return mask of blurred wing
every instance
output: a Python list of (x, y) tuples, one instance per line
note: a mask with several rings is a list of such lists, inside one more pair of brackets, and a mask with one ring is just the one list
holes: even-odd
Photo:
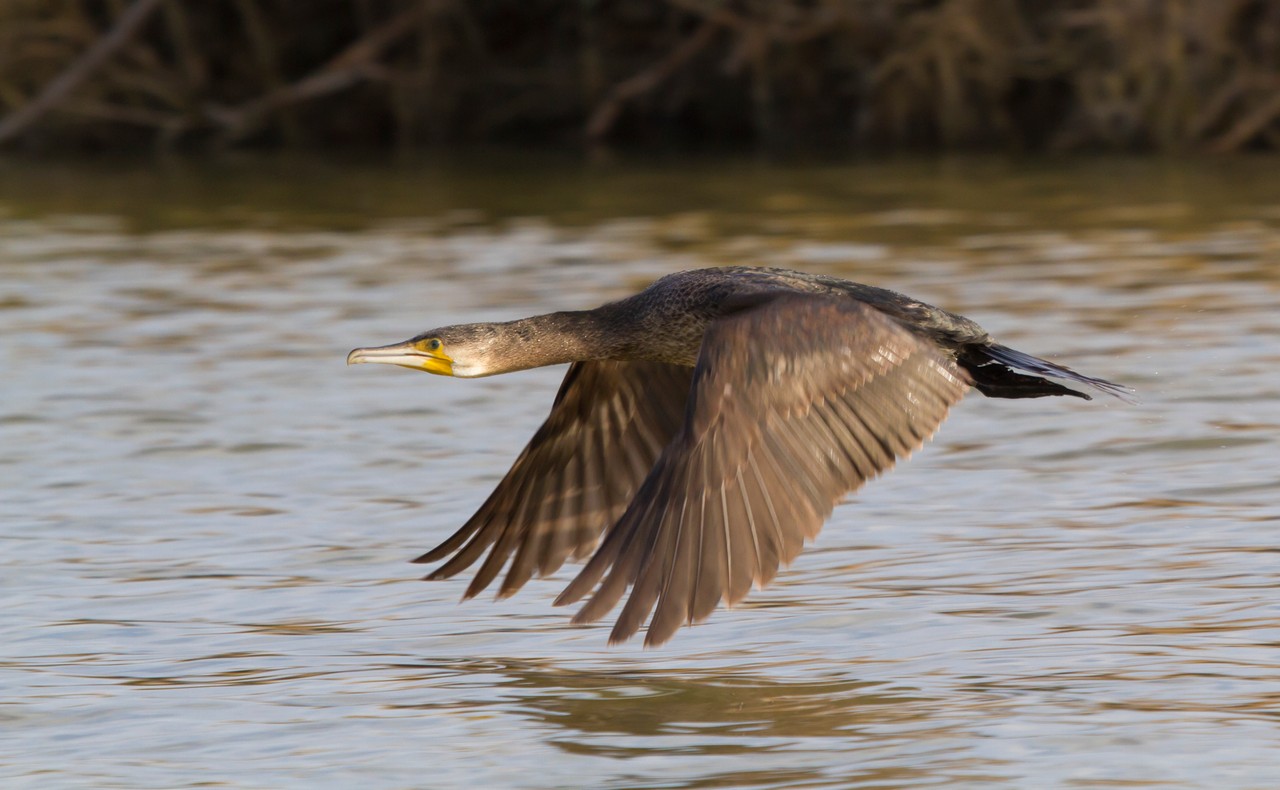
[(653, 610), (645, 645), (662, 644), (682, 625), (706, 619), (723, 598), (731, 605), (744, 598), (753, 583), (762, 587), (814, 537), (838, 500), (921, 445), (936, 430), (951, 406), (963, 396), (969, 384), (954, 363), (877, 310), (851, 300), (785, 297), (716, 321), (707, 329), (694, 373), (686, 422), (656, 463), (635, 498), (584, 569), (557, 600), (557, 604), (574, 602), (602, 583), (573, 620), (592, 622), (611, 610), (631, 586), (631, 593), (610, 636), (611, 644), (631, 637)]
[(693, 370), (689, 368), (654, 362), (631, 363), (604, 361), (571, 364), (548, 417), (488, 499), (460, 530), (414, 562), (433, 562), (454, 555), (427, 578), (449, 578), (470, 566), (491, 546), (489, 554), (464, 595), (470, 598), (489, 585), (514, 553), (514, 559), (498, 593), (503, 597), (516, 592), (534, 573), (551, 574), (569, 557), (581, 558), (589, 553), (605, 528), (615, 523), (658, 456), (681, 424)]

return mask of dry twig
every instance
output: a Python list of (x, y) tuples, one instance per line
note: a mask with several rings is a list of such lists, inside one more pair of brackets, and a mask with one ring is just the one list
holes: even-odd
[(716, 22), (706, 21), (684, 41), (654, 65), (613, 86), (592, 113), (586, 127), (586, 135), (589, 140), (598, 141), (608, 133), (628, 102), (651, 91), (671, 77), (686, 63), (710, 43), (720, 26)]
[(55, 108), (86, 79), (133, 37), (145, 21), (159, 6), (163, 0), (137, 0), (122, 13), (111, 30), (103, 36), (83, 55), (44, 88), (36, 98), (12, 113), (0, 123), (0, 146), (12, 141), (50, 110)]

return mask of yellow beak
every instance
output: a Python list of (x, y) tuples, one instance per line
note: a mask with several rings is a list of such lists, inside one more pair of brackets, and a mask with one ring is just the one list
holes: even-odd
[(402, 343), (379, 347), (359, 348), (352, 350), (347, 356), (347, 365), (367, 363), (391, 364), (440, 375), (452, 376), (453, 359), (439, 349), (430, 352), (425, 345), (426, 341), (407, 341)]

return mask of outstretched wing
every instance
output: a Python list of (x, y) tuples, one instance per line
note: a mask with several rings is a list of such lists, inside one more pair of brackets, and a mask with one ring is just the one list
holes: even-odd
[(558, 605), (580, 599), (602, 582), (573, 621), (593, 622), (614, 607), (630, 585), (631, 593), (610, 636), (611, 644), (631, 637), (653, 610), (645, 645), (662, 644), (682, 625), (707, 618), (723, 598), (731, 605), (744, 598), (753, 583), (762, 587), (815, 536), (837, 500), (921, 445), (936, 429), (969, 384), (953, 362), (873, 308), (851, 300), (784, 296), (714, 322), (705, 333), (693, 379), (686, 420), (644, 481), (637, 495), (590, 561), (557, 600)]
[(571, 364), (549, 415), (489, 498), (460, 530), (414, 562), (433, 562), (454, 555), (427, 578), (449, 578), (470, 566), (489, 548), (489, 553), (464, 595), (470, 598), (489, 585), (514, 553), (514, 559), (498, 593), (503, 597), (516, 592), (535, 572), (544, 575), (554, 572), (569, 557), (581, 558), (590, 552), (604, 529), (614, 524), (681, 423), (693, 369), (661, 363), (597, 361)]

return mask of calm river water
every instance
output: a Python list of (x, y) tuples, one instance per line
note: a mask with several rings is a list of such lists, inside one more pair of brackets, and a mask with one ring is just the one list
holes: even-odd
[[(1280, 161), (1018, 163), (970, 161), (792, 168), (720, 163), (594, 169), (496, 159), (467, 165), (230, 164), (214, 169), (0, 165), (0, 591), (0, 782), (7, 788), (99, 787), (850, 788), (1276, 788), (1280, 775)], [(1135, 387), (1143, 401), (994, 401), (971, 393), (925, 450), (839, 507), (818, 540), (774, 585), (656, 650), (606, 646), (607, 626), (575, 627), (550, 603), (574, 569), (531, 583), (512, 600), (457, 602), (465, 581), (427, 583), (407, 560), (452, 532), (484, 498), (546, 412), (563, 371), (554, 368), (471, 382), (342, 363), (350, 347), (397, 341), (429, 326), (597, 305), (677, 269), (734, 263), (788, 266), (887, 286), (970, 316), (1011, 345)]]

